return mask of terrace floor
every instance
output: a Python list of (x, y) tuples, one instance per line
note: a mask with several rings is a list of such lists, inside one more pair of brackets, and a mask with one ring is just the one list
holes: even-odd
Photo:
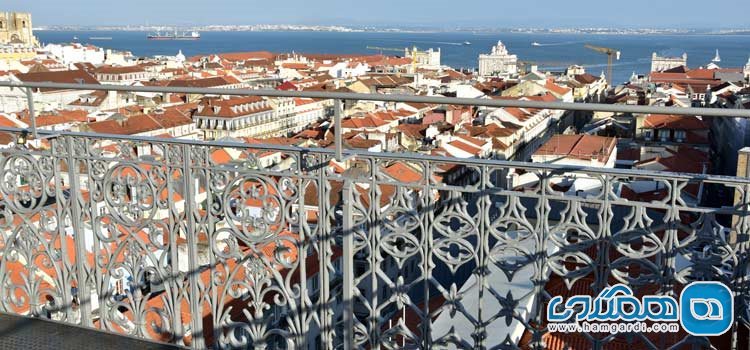
[(41, 350), (52, 349), (67, 350), (106, 349), (110, 350), (123, 349), (133, 350), (138, 349), (150, 350), (183, 349), (182, 347), (167, 344), (155, 343), (143, 340), (95, 330), (42, 319), (11, 315), (0, 313), (0, 349), (8, 349)]

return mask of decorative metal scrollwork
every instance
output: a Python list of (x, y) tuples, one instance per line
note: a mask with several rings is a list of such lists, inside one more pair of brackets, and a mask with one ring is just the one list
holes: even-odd
[[(342, 348), (346, 341), (353, 348), (467, 348), (519, 349), (541, 348), (553, 342), (604, 347), (625, 344), (635, 347), (707, 345), (708, 339), (697, 337), (654, 338), (644, 334), (596, 336), (589, 334), (562, 337), (549, 333), (542, 309), (552, 296), (583, 292), (596, 293), (615, 283), (625, 283), (638, 293), (672, 294), (695, 280), (721, 280), (737, 291), (737, 325), (750, 324), (748, 272), (749, 202), (750, 185), (746, 179), (625, 172), (614, 169), (585, 170), (465, 159), (460, 161), (422, 157), (359, 154), (343, 163), (334, 161), (332, 151), (277, 149), (267, 145), (250, 147), (139, 138), (116, 140), (69, 135), (50, 139), (50, 148), (28, 149), (18, 146), (0, 149), (0, 311), (44, 317), (197, 348)], [(721, 208), (702, 206), (695, 190), (697, 184), (705, 186), (724, 186), (738, 198), (738, 204)], [(567, 187), (578, 178), (592, 188), (575, 192)], [(399, 162), (400, 172), (386, 169)], [(521, 176), (524, 184), (513, 184)]]

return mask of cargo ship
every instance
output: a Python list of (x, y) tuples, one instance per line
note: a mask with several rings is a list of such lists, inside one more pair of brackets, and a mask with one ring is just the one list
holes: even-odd
[(161, 33), (157, 32), (153, 34), (147, 36), (148, 40), (199, 40), (201, 37), (200, 33), (194, 31), (187, 33), (179, 33), (175, 31), (174, 33)]

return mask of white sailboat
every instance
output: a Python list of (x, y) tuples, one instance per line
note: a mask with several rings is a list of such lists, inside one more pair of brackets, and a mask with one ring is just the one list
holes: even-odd
[(712, 62), (716, 63), (721, 62), (721, 59), (719, 54), (719, 50), (717, 48), (716, 53), (716, 54), (712, 61)]

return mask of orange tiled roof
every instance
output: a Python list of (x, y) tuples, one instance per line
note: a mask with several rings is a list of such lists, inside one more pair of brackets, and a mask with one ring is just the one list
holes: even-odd
[(647, 115), (644, 121), (644, 127), (659, 129), (671, 129), (694, 130), (700, 130), (707, 129), (708, 125), (702, 120), (694, 116), (663, 115), (658, 114)]
[(607, 137), (588, 135), (555, 135), (534, 153), (534, 155), (549, 155), (574, 158), (588, 160), (604, 157), (605, 160), (609, 158), (616, 145), (616, 139)]

